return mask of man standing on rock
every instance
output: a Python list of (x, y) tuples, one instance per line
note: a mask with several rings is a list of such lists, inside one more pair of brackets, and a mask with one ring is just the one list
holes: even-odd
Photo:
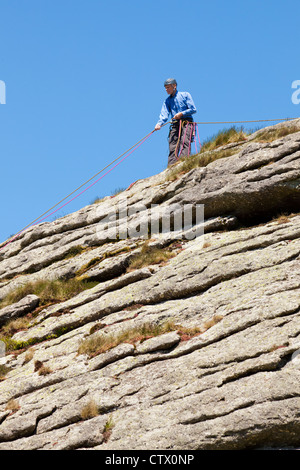
[(177, 82), (173, 77), (164, 81), (164, 86), (169, 97), (164, 101), (158, 121), (155, 127), (155, 130), (159, 130), (163, 124), (165, 124), (171, 115), (172, 121), (169, 134), (169, 149), (168, 166), (174, 163), (178, 160), (178, 155), (184, 156), (188, 155), (191, 142), (192, 141), (194, 128), (192, 115), (196, 112), (196, 108), (190, 93), (186, 92), (179, 92), (177, 89)]

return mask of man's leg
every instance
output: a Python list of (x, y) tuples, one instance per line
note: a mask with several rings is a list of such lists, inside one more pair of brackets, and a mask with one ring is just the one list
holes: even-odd
[(180, 149), (182, 146), (181, 154), (180, 152), (180, 157), (186, 156), (190, 155), (191, 151), (191, 145), (193, 141), (194, 137), (194, 123), (192, 122), (186, 122), (183, 127), (181, 134), (180, 143)]
[(169, 136), (169, 149), (168, 166), (173, 164), (177, 162), (178, 158), (179, 148), (178, 135), (179, 137), (179, 124), (175, 124), (174, 123), (170, 129)]

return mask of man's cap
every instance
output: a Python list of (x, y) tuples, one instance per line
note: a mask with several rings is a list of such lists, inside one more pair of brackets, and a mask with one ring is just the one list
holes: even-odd
[(165, 86), (173, 84), (177, 85), (177, 81), (173, 78), (168, 78), (170, 79), (165, 80), (164, 85)]

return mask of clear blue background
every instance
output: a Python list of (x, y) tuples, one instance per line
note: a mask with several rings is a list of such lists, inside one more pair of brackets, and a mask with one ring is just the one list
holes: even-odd
[[(163, 85), (164, 79), (175, 76), (179, 89), (191, 93), (198, 109), (196, 121), (225, 121), (285, 118), (300, 116), (300, 106), (292, 103), (292, 82), (300, 79), (299, 64), (299, 0), (253, 0), (246, 2), (239, 0), (196, 0), (167, 2), (159, 0), (0, 0), (0, 45), (0, 79), (6, 83), (6, 105), (0, 105), (1, 206), (0, 241), (4, 241), (51, 207), (153, 129), (166, 95)], [(166, 127), (152, 135), (147, 142), (90, 190), (57, 213), (55, 217), (64, 215), (91, 203), (95, 198), (110, 195), (116, 188), (125, 188), (138, 179), (153, 175), (166, 168), (168, 150), (167, 137), (168, 131)], [(203, 125), (199, 128), (202, 141), (226, 126)]]

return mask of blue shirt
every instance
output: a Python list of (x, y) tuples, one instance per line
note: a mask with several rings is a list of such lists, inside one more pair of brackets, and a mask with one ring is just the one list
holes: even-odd
[(159, 120), (157, 124), (161, 125), (167, 122), (170, 114), (172, 119), (177, 113), (181, 112), (184, 118), (191, 118), (192, 114), (196, 113), (196, 108), (190, 93), (186, 92), (182, 92), (176, 91), (175, 96), (170, 96), (164, 101), (159, 118)]

